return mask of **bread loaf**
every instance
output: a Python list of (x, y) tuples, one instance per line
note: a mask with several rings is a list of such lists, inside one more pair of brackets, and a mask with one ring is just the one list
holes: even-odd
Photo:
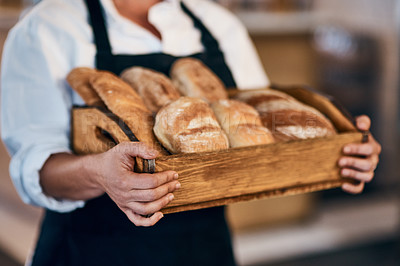
[(143, 101), (146, 106), (151, 112), (156, 113), (163, 106), (173, 100), (179, 99), (180, 95), (178, 91), (174, 86), (169, 78), (163, 74), (152, 70), (140, 67), (132, 67), (127, 69), (121, 74), (121, 78), (133, 88), (141, 97)]
[(104, 103), (93, 88), (90, 83), (90, 78), (97, 73), (96, 69), (85, 67), (79, 67), (73, 69), (68, 75), (66, 79), (69, 84), (81, 97), (86, 104), (90, 106), (104, 106)]
[(228, 98), (226, 89), (221, 80), (206, 66), (199, 60), (192, 58), (184, 58), (176, 61), (172, 66), (170, 73), (171, 78), (175, 87), (179, 90), (182, 95), (196, 98), (200, 98), (208, 102), (213, 102), (219, 100)]
[(256, 145), (272, 143), (274, 140), (272, 134), (267, 128), (263, 126), (258, 112), (251, 106), (242, 102), (234, 100), (221, 100), (210, 104), (221, 126), (227, 135), (230, 143), (230, 147), (238, 147)]
[(221, 128), (212, 110), (206, 102), (197, 98), (181, 97), (160, 109), (156, 116), (154, 130), (154, 132), (161, 144), (172, 153), (185, 153), (211, 151), (227, 149), (229, 145), (227, 137)]
[(145, 106), (140, 96), (126, 83), (112, 73), (104, 71), (99, 71), (90, 79), (90, 83), (108, 108), (112, 112), (125, 122), (125, 123), (134, 134), (138, 140), (145, 143), (149, 146), (161, 152), (161, 154), (165, 154), (156, 139), (152, 131), (154, 122), (152, 114)]
[(236, 95), (235, 98), (247, 103), (255, 108), (260, 114), (263, 125), (270, 129), (270, 131), (274, 134), (274, 138), (279, 141), (284, 141), (296, 139), (303, 139), (329, 136), (334, 135), (336, 132), (330, 121), (322, 114), (317, 110), (300, 102), (294, 98), (282, 92), (270, 89), (264, 89), (266, 90), (250, 91), (243, 91)]

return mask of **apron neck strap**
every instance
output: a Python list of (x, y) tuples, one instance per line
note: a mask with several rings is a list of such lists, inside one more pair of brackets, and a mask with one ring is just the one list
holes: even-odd
[(94, 40), (97, 48), (97, 53), (112, 54), (111, 50), (111, 46), (109, 41), (108, 34), (104, 17), (103, 11), (101, 6), (99, 0), (85, 0), (89, 13), (90, 24), (92, 25), (93, 32), (94, 36)]
[(219, 52), (221, 51), (219, 45), (217, 41), (212, 35), (210, 32), (204, 25), (199, 18), (194, 15), (181, 0), (180, 4), (183, 11), (191, 18), (193, 22), (195, 27), (201, 32), (201, 41), (206, 51), (212, 53)]
[[(94, 37), (95, 45), (96, 43), (97, 53), (108, 54), (112, 55), (112, 51), (105, 20), (104, 17), (104, 13), (100, 4), (99, 0), (85, 0), (89, 13), (89, 19), (92, 26)], [(193, 22), (195, 27), (200, 30), (201, 34), (201, 41), (206, 51), (210, 53), (216, 53), (220, 52), (219, 44), (209, 31), (203, 24), (186, 6), (182, 1), (180, 4), (183, 11), (191, 18)]]

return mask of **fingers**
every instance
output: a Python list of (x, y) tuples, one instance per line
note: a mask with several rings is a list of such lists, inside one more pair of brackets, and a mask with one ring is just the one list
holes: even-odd
[(364, 182), (360, 182), (360, 183), (356, 185), (348, 183), (344, 183), (342, 186), (342, 189), (347, 192), (353, 194), (358, 194), (362, 192), (364, 188)]
[(347, 168), (356, 169), (360, 171), (368, 172), (370, 171), (374, 171), (378, 163), (378, 156), (375, 155), (370, 157), (365, 158), (349, 157), (342, 157), (339, 161), (338, 163), (341, 168)]
[(374, 154), (380, 154), (381, 150), (381, 146), (371, 137), (370, 136), (370, 141), (366, 143), (354, 143), (348, 144), (343, 147), (343, 153), (347, 155), (369, 156), (370, 156)]
[(132, 197), (132, 201), (148, 202), (157, 200), (169, 193), (171, 193), (180, 188), (181, 184), (177, 181), (173, 181), (168, 183), (167, 183), (158, 187), (154, 189), (134, 190), (131, 191)]
[(356, 170), (345, 168), (341, 170), (341, 174), (343, 177), (347, 177), (355, 179), (360, 181), (370, 183), (374, 176), (374, 172), (373, 171), (365, 172), (361, 172)]
[(140, 157), (146, 159), (154, 159), (158, 155), (158, 151), (150, 147), (144, 143), (142, 142), (123, 142), (113, 148), (115, 149), (122, 153), (126, 154), (132, 157)]
[(147, 218), (135, 213), (134, 212), (130, 210), (126, 210), (125, 213), (130, 221), (137, 226), (140, 226), (147, 227), (155, 225), (162, 217), (163, 219), (163, 215), (161, 212), (153, 213), (155, 214), (148, 218)]
[(130, 202), (126, 204), (126, 207), (133, 211), (134, 213), (142, 215), (147, 215), (152, 214), (157, 212), (167, 205), (168, 204), (174, 199), (174, 195), (172, 193), (168, 193), (168, 194), (161, 198), (155, 201), (147, 202)]
[(369, 117), (365, 115), (362, 115), (356, 118), (356, 125), (358, 129), (363, 131), (367, 131), (369, 130), (371, 125), (371, 121)]
[(134, 189), (153, 189), (172, 181), (178, 179), (178, 175), (176, 172), (172, 171), (166, 171), (164, 172), (157, 173), (151, 174), (145, 174), (129, 173), (128, 177), (124, 179), (124, 186), (125, 186), (131, 190)]

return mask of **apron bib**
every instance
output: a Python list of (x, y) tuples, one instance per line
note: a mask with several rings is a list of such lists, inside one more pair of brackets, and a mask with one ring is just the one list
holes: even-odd
[[(47, 210), (42, 223), (41, 231), (31, 265), (86, 265), (169, 265), (173, 266), (182, 265), (235, 265), (232, 249), (230, 234), (225, 218), (224, 207), (218, 207), (172, 214), (168, 214), (153, 227), (136, 227), (106, 194), (100, 197), (87, 201), (84, 207), (68, 213), (60, 213)], [(181, 57), (160, 53), (137, 55), (113, 55), (109, 40), (102, 8), (98, 0), (86, 0), (97, 50), (96, 59), (96, 65), (97, 69), (110, 71), (118, 75), (126, 68), (134, 66), (146, 67), (168, 75), (173, 62)], [(182, 2), (180, 7), (192, 20), (195, 26), (201, 33), (201, 40), (204, 47), (204, 52), (195, 54), (189, 56), (200, 60), (218, 75), (227, 87), (235, 87), (235, 82), (217, 42), (203, 24)]]

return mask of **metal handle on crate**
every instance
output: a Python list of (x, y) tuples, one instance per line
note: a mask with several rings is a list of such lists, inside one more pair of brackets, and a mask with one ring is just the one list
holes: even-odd
[(143, 172), (146, 173), (155, 173), (155, 159), (143, 159)]
[(360, 142), (364, 143), (367, 143), (369, 139), (370, 131), (361, 131), (362, 135), (362, 141)]

